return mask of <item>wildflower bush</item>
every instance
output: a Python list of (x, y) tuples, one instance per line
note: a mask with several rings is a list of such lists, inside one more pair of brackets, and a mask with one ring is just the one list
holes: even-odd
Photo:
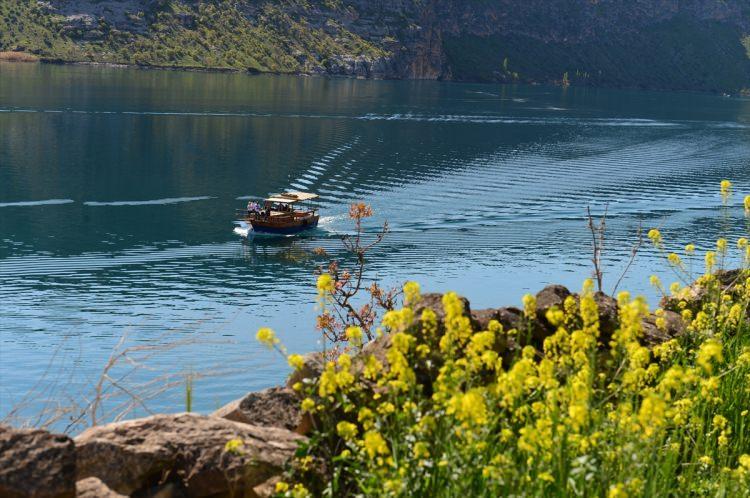
[[(405, 284), (403, 307), (386, 312), (372, 342), (363, 345), (361, 328), (351, 326), (345, 331), (354, 349), (327, 363), (319, 376), (309, 376), (293, 385), (314, 425), (287, 478), (275, 486), (278, 496), (608, 496), (748, 496), (750, 487), (750, 344), (747, 315), (750, 298), (750, 271), (746, 268), (729, 272), (719, 268), (730, 245), (724, 240), (705, 255), (705, 273), (689, 286), (673, 285), (653, 314), (644, 299), (622, 291), (617, 297), (617, 327), (604, 334), (593, 283), (586, 280), (579, 294), (569, 296), (540, 315), (534, 295), (524, 296), (522, 317), (513, 328), (494, 320), (479, 328), (456, 293), (444, 294), (438, 307), (426, 305), (417, 283)], [(680, 334), (666, 335), (658, 342), (645, 342), (644, 325), (648, 320), (666, 332), (668, 314), (683, 321)], [(661, 232), (652, 229), (648, 236), (676, 272), (689, 272), (682, 259), (665, 250)], [(262, 328), (257, 339), (284, 352), (272, 331)], [(549, 332), (540, 342), (530, 339), (541, 321)], [(296, 369), (305, 369), (305, 359), (291, 354), (288, 361)], [(742, 238), (736, 243), (746, 261), (748, 242)], [(731, 187), (722, 183), (722, 195)]]

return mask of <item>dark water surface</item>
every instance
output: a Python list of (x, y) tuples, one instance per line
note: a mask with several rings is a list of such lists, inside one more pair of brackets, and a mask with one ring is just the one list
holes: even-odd
[[(0, 63), (0, 418), (34, 392), (24, 412), (33, 413), (47, 399), (82, 392), (98, 375), (124, 332), (129, 346), (196, 340), (155, 356), (137, 377), (144, 382), (169, 372), (225, 372), (194, 381), (194, 409), (208, 411), (251, 390), (279, 383), (288, 372), (283, 360), (255, 345), (257, 327), (270, 324), (293, 352), (316, 350), (314, 268), (323, 261), (311, 252), (321, 246), (334, 256), (341, 254), (339, 235), (351, 228), (346, 216), (348, 203), (360, 199), (373, 205), (372, 227), (387, 219), (393, 231), (370, 259), (371, 274), (391, 285), (408, 278), (420, 281), (425, 289), (459, 291), (477, 308), (519, 303), (521, 295), (555, 281), (577, 288), (589, 274), (589, 239), (583, 218), (588, 204), (598, 213), (609, 204), (607, 288), (612, 287), (639, 224), (659, 226), (676, 247), (692, 242), (706, 250), (721, 233), (735, 237), (746, 231), (740, 200), (750, 189), (750, 101), (705, 95), (418, 82), (381, 82)], [(321, 228), (305, 237), (247, 242), (233, 232), (232, 214), (248, 197), (289, 188), (320, 192)], [(647, 276), (659, 272), (667, 284), (674, 279), (646, 246), (624, 286), (656, 301)], [(156, 410), (182, 410), (185, 390), (178, 387), (158, 396), (147, 405)], [(736, 183), (732, 207), (722, 211), (717, 184), (725, 177)]]

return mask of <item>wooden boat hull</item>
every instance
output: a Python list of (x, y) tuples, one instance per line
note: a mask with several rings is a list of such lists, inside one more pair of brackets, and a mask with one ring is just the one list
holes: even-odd
[(248, 223), (252, 226), (254, 232), (259, 233), (268, 234), (287, 235), (299, 233), (317, 227), (320, 216), (314, 215), (296, 220), (290, 222), (279, 223), (272, 220), (248, 219)]

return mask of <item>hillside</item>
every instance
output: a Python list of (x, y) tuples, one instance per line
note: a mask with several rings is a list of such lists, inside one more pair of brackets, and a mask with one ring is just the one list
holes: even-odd
[(750, 5), (740, 0), (347, 0), (0, 0), (0, 51), (25, 51), (49, 60), (102, 62), (162, 66), (222, 68), (248, 71), (344, 75), (374, 78), (402, 78), (476, 81), (561, 83), (565, 79), (574, 84), (645, 88), (734, 92), (750, 87)]

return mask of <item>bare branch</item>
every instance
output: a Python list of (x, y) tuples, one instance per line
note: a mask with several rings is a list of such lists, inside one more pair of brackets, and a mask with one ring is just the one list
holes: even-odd
[(612, 295), (615, 295), (618, 288), (621, 283), (634, 262), (639, 251), (643, 243), (643, 235), (642, 224), (643, 223), (639, 222), (638, 228), (636, 233), (637, 237), (636, 241), (632, 247), (630, 257), (628, 262), (620, 276), (617, 281), (612, 291)]

